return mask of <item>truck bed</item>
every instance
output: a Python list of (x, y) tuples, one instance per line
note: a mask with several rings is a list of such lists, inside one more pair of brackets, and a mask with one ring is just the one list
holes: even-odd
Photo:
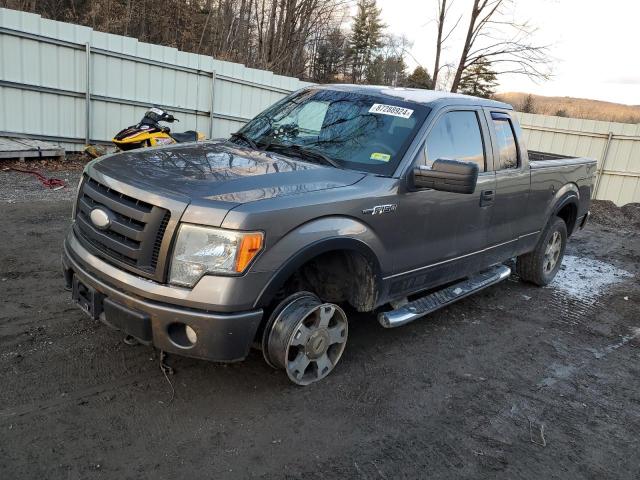
[(544, 152), (528, 150), (529, 161), (532, 162), (550, 160), (555, 160), (564, 159), (575, 158), (577, 157), (566, 156), (553, 153)]
[(596, 161), (593, 159), (582, 157), (576, 157), (566, 156), (542, 152), (529, 151), (530, 169), (535, 170), (553, 168), (555, 168), (565, 170), (568, 168), (575, 171), (577, 167), (579, 169), (581, 166), (584, 171), (578, 174), (580, 178), (584, 178), (580, 175), (591, 175), (595, 170)]
[(549, 192), (553, 193), (573, 190), (577, 190), (579, 202), (575, 218), (581, 218), (587, 213), (590, 201), (596, 168), (596, 161), (588, 158), (563, 156), (538, 152), (529, 152), (530, 161), (529, 166), (531, 174), (531, 180), (530, 203), (537, 212), (533, 216), (538, 216), (534, 224), (545, 225), (549, 209), (558, 199), (553, 195), (549, 196)]

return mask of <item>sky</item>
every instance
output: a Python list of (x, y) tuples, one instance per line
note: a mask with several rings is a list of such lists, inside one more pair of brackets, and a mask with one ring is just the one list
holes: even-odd
[[(640, 106), (640, 0), (514, 0), (514, 6), (508, 10), (517, 21), (528, 20), (539, 29), (535, 34), (536, 44), (549, 45), (549, 51), (554, 60), (552, 67), (553, 77), (549, 80), (536, 82), (519, 75), (500, 75), (498, 92), (518, 91), (551, 96), (568, 96), (597, 99)], [(437, 0), (377, 0), (388, 32), (398, 35), (404, 34), (413, 45), (410, 51), (415, 60), (407, 56), (408, 65), (413, 69), (417, 62), (432, 72), (435, 52)], [(457, 62), (468, 19), (465, 15), (443, 54), (445, 62)], [(473, 0), (451, 0), (453, 4), (450, 15), (452, 24), (460, 14), (469, 10)]]

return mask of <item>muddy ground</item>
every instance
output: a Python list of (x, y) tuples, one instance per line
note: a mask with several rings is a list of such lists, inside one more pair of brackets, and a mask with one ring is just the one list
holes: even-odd
[(70, 201), (51, 198), (45, 201), (0, 201), (0, 479), (256, 478), (355, 479), (442, 478), (501, 479), (640, 478), (640, 231), (625, 227), (593, 224), (570, 240), (567, 267), (552, 288), (535, 288), (513, 278), (417, 322), (395, 330), (383, 330), (372, 315), (352, 316), (347, 349), (340, 365), (324, 382), (304, 388), (291, 385), (284, 374), (268, 367), (256, 351), (243, 363), (224, 366), (172, 356), (169, 360), (176, 373), (167, 380), (159, 368), (159, 358), (150, 347), (124, 345), (121, 335), (83, 317), (64, 290), (59, 265), (61, 242), (70, 217)]

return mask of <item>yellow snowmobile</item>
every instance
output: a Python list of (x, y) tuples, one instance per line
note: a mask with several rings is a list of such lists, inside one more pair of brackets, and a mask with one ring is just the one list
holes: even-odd
[(138, 148), (148, 147), (178, 143), (201, 141), (205, 139), (204, 134), (191, 130), (180, 133), (175, 133), (171, 132), (170, 128), (159, 124), (162, 122), (172, 123), (179, 120), (172, 115), (165, 111), (155, 107), (149, 109), (139, 123), (122, 130), (116, 134), (112, 141), (120, 150), (130, 150)]

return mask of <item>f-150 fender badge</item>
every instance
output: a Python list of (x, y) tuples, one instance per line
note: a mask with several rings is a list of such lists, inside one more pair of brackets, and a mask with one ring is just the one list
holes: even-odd
[(397, 204), (387, 204), (385, 205), (380, 205), (370, 208), (362, 210), (362, 214), (376, 215), (394, 212), (397, 208)]

